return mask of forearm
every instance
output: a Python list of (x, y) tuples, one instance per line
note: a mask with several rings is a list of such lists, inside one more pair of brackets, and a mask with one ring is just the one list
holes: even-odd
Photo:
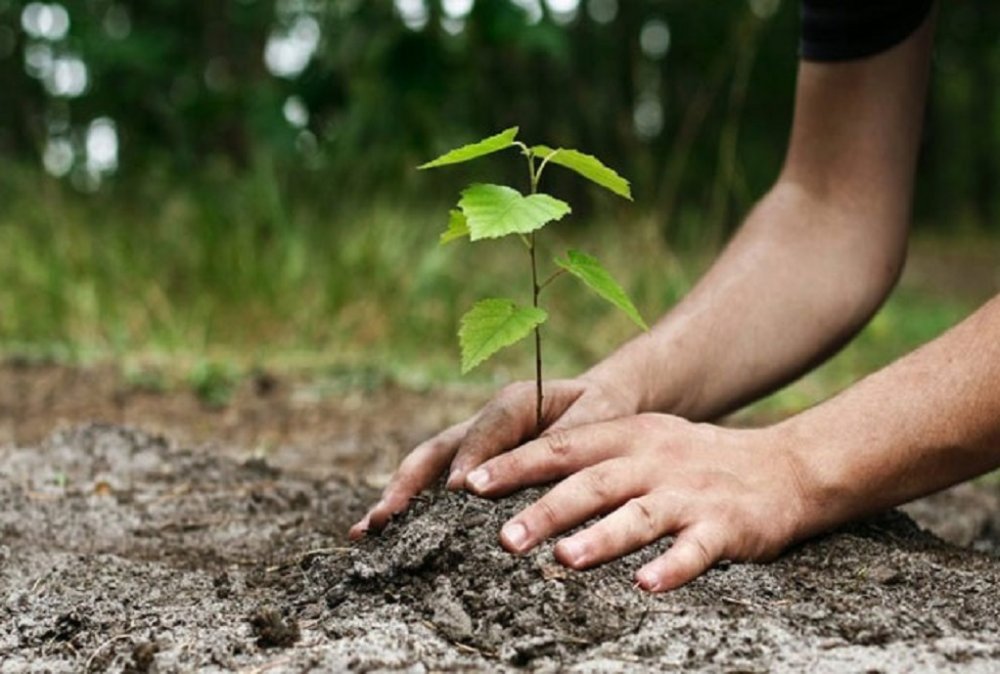
[(902, 233), (879, 238), (878, 232), (905, 232), (905, 222), (886, 224), (873, 216), (819, 202), (791, 181), (779, 183), (750, 215), (739, 233), (694, 290), (647, 333), (633, 340), (591, 371), (590, 376), (624, 381), (637, 392), (639, 411), (664, 411), (695, 419), (706, 419), (727, 412), (790, 381), (837, 349), (863, 325), (893, 286), (906, 251)]
[(776, 185), (752, 213), (720, 259), (689, 296), (647, 334), (626, 345), (589, 374), (636, 390), (638, 410), (671, 412), (692, 419), (710, 418), (731, 410), (786, 383), (833, 352), (857, 330), (885, 298), (903, 261), (931, 43), (932, 23), (930, 19), (919, 31), (892, 50), (873, 58), (842, 64), (800, 64), (795, 115), (785, 167)]
[(777, 445), (788, 448), (798, 470), (806, 510), (804, 535), (813, 534), (846, 521), (925, 495), (1000, 466), (1000, 295), (948, 333), (862, 381), (836, 397), (772, 428)]

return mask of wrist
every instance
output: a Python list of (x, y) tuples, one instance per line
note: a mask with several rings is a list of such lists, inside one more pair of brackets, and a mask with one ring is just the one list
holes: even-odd
[(862, 480), (850, 478), (847, 462), (852, 453), (851, 449), (843, 446), (844, 436), (818, 428), (807, 412), (791, 417), (764, 430), (770, 435), (770, 441), (787, 467), (790, 483), (794, 488), (796, 504), (796, 524), (794, 534), (795, 540), (803, 540), (834, 528), (862, 514), (867, 510), (863, 497), (856, 488)]
[(585, 378), (601, 381), (631, 391), (636, 413), (652, 412), (673, 414), (687, 418), (689, 411), (684, 403), (686, 399), (684, 377), (672, 368), (668, 373), (665, 360), (681, 360), (673, 358), (667, 359), (663, 355), (672, 351), (664, 342), (662, 338), (648, 332), (628, 342), (585, 374)]
[(657, 410), (652, 405), (650, 398), (651, 380), (656, 378), (650, 375), (649, 359), (642, 347), (633, 341), (626, 344), (582, 374), (579, 378), (607, 390), (623, 401), (627, 409), (634, 414)]

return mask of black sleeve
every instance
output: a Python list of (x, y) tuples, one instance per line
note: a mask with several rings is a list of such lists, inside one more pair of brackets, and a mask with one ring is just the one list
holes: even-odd
[(882, 52), (898, 44), (908, 37), (920, 26), (931, 11), (933, 0), (802, 0), (801, 7), (802, 14), (801, 55), (803, 59), (811, 61), (839, 61), (863, 58)]

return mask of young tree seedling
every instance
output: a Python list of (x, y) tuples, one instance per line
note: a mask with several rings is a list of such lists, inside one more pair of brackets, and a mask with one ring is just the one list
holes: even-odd
[(530, 192), (527, 196), (508, 186), (492, 184), (474, 184), (463, 190), (456, 209), (451, 211), (448, 229), (439, 237), (442, 245), (461, 239), (477, 241), (516, 235), (523, 242), (530, 260), (532, 303), (526, 307), (506, 298), (481, 299), (462, 317), (459, 333), (463, 375), (502, 349), (534, 334), (536, 393), (536, 433), (543, 430), (542, 325), (549, 315), (540, 305), (540, 295), (557, 278), (567, 272), (581, 281), (598, 295), (620, 309), (643, 330), (649, 329), (622, 287), (594, 257), (576, 250), (568, 250), (564, 258), (555, 258), (556, 269), (542, 280), (539, 273), (537, 232), (548, 223), (560, 220), (571, 212), (571, 207), (563, 201), (538, 191), (543, 172), (550, 163), (562, 166), (628, 200), (632, 200), (629, 182), (594, 157), (572, 149), (552, 148), (543, 145), (529, 146), (517, 140), (518, 128), (514, 127), (478, 142), (451, 151), (417, 168), (428, 169), (462, 163), (514, 147), (519, 148), (527, 162)]

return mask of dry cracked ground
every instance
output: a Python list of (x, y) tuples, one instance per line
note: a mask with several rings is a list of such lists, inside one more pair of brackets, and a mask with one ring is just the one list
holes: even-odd
[[(963, 545), (943, 542), (902, 513), (890, 513), (803, 545), (769, 565), (724, 565), (677, 592), (653, 597), (632, 588), (632, 571), (662, 545), (588, 572), (570, 572), (555, 564), (548, 545), (522, 558), (506, 554), (495, 542), (500, 524), (538, 491), (495, 502), (441, 492), (430, 493), (379, 537), (349, 546), (344, 533), (376, 492), (364, 482), (335, 477), (318, 454), (277, 452), (267, 460), (232, 447), (155, 434), (115, 423), (69, 424), (37, 441), (15, 428), (0, 448), (0, 671), (230, 672), (530, 670), (541, 671), (996, 671), (1000, 666), (1000, 492), (989, 486), (965, 487), (909, 507), (915, 519)], [(404, 432), (395, 439), (397, 454), (412, 440)]]

